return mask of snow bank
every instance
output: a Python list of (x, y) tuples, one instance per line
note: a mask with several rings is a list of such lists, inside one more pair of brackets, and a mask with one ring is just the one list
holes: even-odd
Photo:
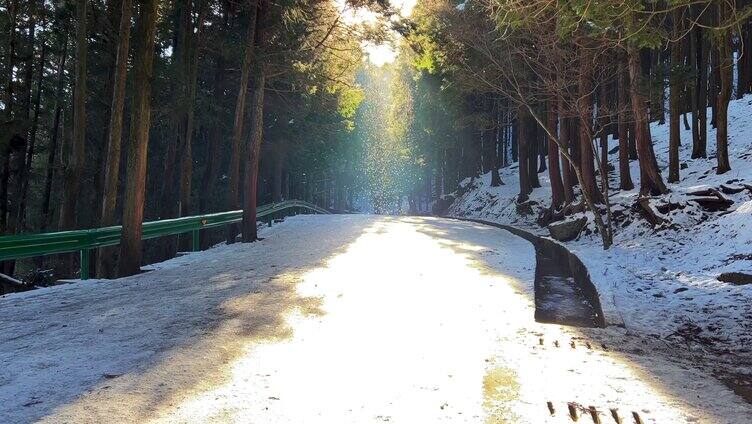
[[(614, 246), (607, 251), (603, 250), (591, 216), (586, 231), (576, 240), (565, 244), (589, 267), (593, 281), (598, 286), (606, 318), (614, 324), (623, 322), (629, 332), (676, 347), (691, 357), (699, 351), (713, 353), (715, 361), (728, 362), (728, 367), (752, 365), (752, 285), (736, 285), (717, 281), (718, 275), (723, 272), (752, 270), (752, 193), (747, 189), (726, 196), (735, 203), (723, 213), (705, 211), (692, 201), (690, 192), (727, 185), (735, 187), (752, 182), (752, 95), (731, 103), (729, 110), (729, 147), (732, 171), (722, 175), (715, 175), (715, 129), (708, 130), (708, 159), (691, 159), (691, 131), (682, 127), (680, 157), (682, 167), (680, 184), (668, 184), (671, 194), (650, 200), (653, 205), (675, 203), (682, 206), (664, 214), (671, 224), (654, 229), (631, 209), (638, 196), (639, 172), (637, 161), (631, 162), (631, 174), (637, 188), (630, 191), (618, 191), (618, 170), (610, 174), (611, 199), (618, 219), (614, 231)], [(549, 232), (535, 223), (538, 213), (550, 205), (550, 184), (547, 172), (539, 174), (542, 187), (535, 189), (531, 197), (532, 211), (518, 210), (515, 200), (519, 186), (516, 164), (501, 171), (503, 187), (490, 187), (490, 173), (462, 184), (472, 186), (448, 209), (451, 215), (486, 219), (527, 229), (544, 236)], [(668, 125), (653, 123), (651, 127), (657, 159), (665, 178), (668, 172)], [(618, 164), (618, 152), (610, 155), (611, 164)], [(609, 139), (611, 148), (619, 142)], [(734, 356), (721, 356), (732, 352)]]

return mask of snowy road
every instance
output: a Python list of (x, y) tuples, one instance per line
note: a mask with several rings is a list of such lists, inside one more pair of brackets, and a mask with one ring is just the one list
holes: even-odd
[[(722, 385), (707, 376), (646, 352), (637, 352), (620, 329), (579, 329), (535, 323), (533, 298), (534, 250), (529, 243), (501, 230), (472, 223), (426, 218), (394, 218), (371, 216), (299, 216), (265, 231), (261, 242), (220, 247), (169, 261), (142, 275), (114, 281), (93, 281), (0, 297), (0, 423), (51, 422), (124, 422), (357, 423), (380, 422), (413, 423), (567, 423), (567, 402), (596, 407), (602, 422), (614, 422), (609, 408), (615, 408), (626, 423), (635, 410), (645, 422), (750, 423), (752, 409)], [(545, 403), (550, 401), (556, 410), (552, 417)]]

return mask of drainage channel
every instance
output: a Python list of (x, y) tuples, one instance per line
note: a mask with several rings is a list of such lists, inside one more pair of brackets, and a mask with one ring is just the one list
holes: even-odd
[(536, 267), (534, 287), (535, 295), (535, 320), (540, 322), (582, 327), (605, 327), (606, 325), (596, 289), (590, 280), (587, 270), (580, 260), (563, 246), (552, 241), (535, 235), (529, 232), (510, 226), (479, 219), (451, 217), (458, 220), (473, 222), (503, 229), (527, 240), (534, 245), (536, 253)]
[(582, 327), (599, 327), (598, 315), (597, 310), (588, 299), (569, 271), (569, 266), (551, 257), (541, 246), (536, 246), (535, 301), (535, 318), (538, 322), (559, 324)]

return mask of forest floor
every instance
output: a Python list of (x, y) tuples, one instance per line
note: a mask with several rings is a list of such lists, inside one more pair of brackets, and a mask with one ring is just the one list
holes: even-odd
[[(691, 159), (692, 135), (682, 124), (680, 158), (682, 166), (680, 183), (668, 184), (670, 194), (649, 198), (650, 207), (661, 224), (651, 225), (637, 206), (640, 176), (637, 161), (632, 161), (631, 174), (637, 188), (629, 191), (618, 190), (618, 170), (610, 173), (610, 186), (615, 222), (613, 247), (604, 252), (591, 215), (579, 213), (568, 219), (588, 216), (588, 226), (576, 240), (564, 244), (586, 263), (599, 292), (605, 315), (610, 324), (625, 325), (625, 334), (644, 341), (644, 350), (661, 352), (667, 357), (680, 357), (720, 377), (752, 403), (752, 286), (721, 282), (717, 278), (721, 273), (736, 272), (750, 273), (752, 269), (752, 95), (731, 103), (729, 110), (729, 146), (732, 170), (722, 175), (715, 175), (715, 129), (708, 128), (708, 158)], [(463, 182), (458, 197), (449, 210), (449, 215), (479, 218), (520, 227), (545, 236), (549, 235), (548, 229), (536, 223), (540, 213), (550, 205), (550, 184), (547, 172), (539, 174), (542, 187), (535, 190), (523, 209), (516, 204), (519, 183), (516, 166), (502, 170), (503, 187), (490, 187), (490, 174)], [(665, 177), (668, 173), (668, 125), (653, 123), (651, 128), (657, 159)], [(730, 205), (722, 211), (708, 211), (693, 200), (709, 189), (716, 190)], [(618, 165), (618, 152), (614, 149), (610, 155), (610, 164)], [(618, 145), (618, 140), (609, 139), (609, 150)]]
[(88, 281), (2, 296), (0, 306), (0, 422), (174, 422), (353, 423), (376, 422), (569, 423), (567, 402), (580, 414), (593, 405), (603, 422), (612, 422), (610, 408), (630, 423), (633, 410), (647, 423), (742, 423), (752, 416), (752, 407), (692, 363), (655, 354), (619, 327), (597, 329), (535, 323), (533, 284), (535, 257), (532, 245), (508, 232), (480, 224), (433, 218), (394, 218), (363, 215), (297, 216), (264, 231), (259, 243), (220, 246), (158, 264), (149, 272), (125, 279)]

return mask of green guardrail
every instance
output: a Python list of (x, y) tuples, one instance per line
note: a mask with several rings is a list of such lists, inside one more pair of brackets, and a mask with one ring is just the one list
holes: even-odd
[[(90, 253), (92, 249), (120, 244), (122, 225), (102, 228), (34, 234), (21, 234), (0, 237), (0, 261), (14, 260), (63, 253), (80, 252), (81, 279), (89, 279)], [(146, 222), (143, 223), (142, 240), (192, 232), (192, 251), (200, 251), (200, 230), (213, 228), (241, 222), (243, 210), (232, 211)], [(325, 214), (329, 214), (327, 210), (307, 202), (298, 200), (290, 200), (261, 206), (257, 210), (257, 218), (261, 220), (272, 217), (284, 211), (304, 211)]]

